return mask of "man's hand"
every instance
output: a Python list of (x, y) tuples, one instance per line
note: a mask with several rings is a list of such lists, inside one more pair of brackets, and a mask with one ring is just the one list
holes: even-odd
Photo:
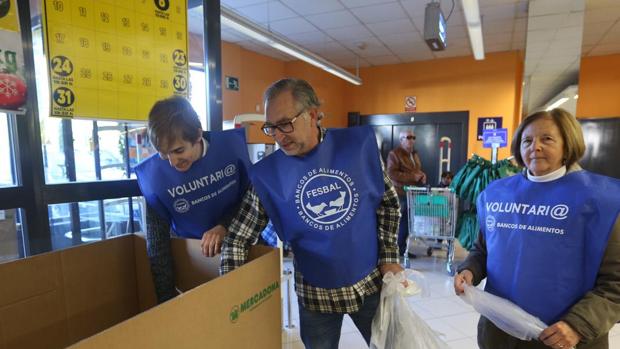
[(539, 337), (540, 340), (546, 345), (553, 348), (563, 349), (567, 349), (575, 347), (581, 340), (581, 336), (567, 323), (563, 321), (559, 321), (542, 331)]
[(414, 174), (414, 179), (416, 183), (426, 184), (426, 174), (421, 171), (418, 171), (418, 172)]
[(458, 296), (464, 292), (464, 284), (471, 285), (472, 285), (473, 281), (473, 274), (470, 270), (466, 269), (457, 274), (454, 278), (454, 286), (455, 292)]
[[(384, 275), (389, 272), (391, 272), (395, 275), (399, 272), (404, 271), (404, 268), (399, 264), (395, 263), (392, 263), (388, 264), (384, 264), (379, 266), (379, 269), (382, 275)], [(405, 288), (408, 287), (408, 283), (405, 279), (402, 283), (402, 284)]]
[(379, 269), (382, 275), (384, 275), (388, 272), (390, 272), (390, 271), (395, 275), (399, 272), (404, 270), (403, 267), (399, 264), (395, 263), (391, 263), (389, 264), (384, 264), (379, 266)]
[(227, 231), (225, 227), (221, 225), (217, 225), (204, 233), (201, 242), (201, 246), (203, 255), (207, 257), (213, 257), (221, 252), (221, 248), (222, 242), (227, 233)]

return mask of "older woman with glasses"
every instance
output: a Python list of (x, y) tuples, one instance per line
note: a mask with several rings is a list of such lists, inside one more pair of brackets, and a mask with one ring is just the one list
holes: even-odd
[(574, 117), (562, 109), (534, 113), (524, 119), (513, 137), (512, 151), (517, 162), (526, 167), (524, 173), (492, 182), (480, 196), (477, 203), (479, 224), (482, 228), (476, 244), (454, 278), (454, 286), (457, 294), (463, 293), (463, 284), (477, 284), (486, 277), (486, 291), (511, 301), (549, 325), (539, 336), (539, 341), (525, 342), (506, 334), (484, 317), (480, 318), (478, 329), (478, 343), (481, 349), (502, 348), (580, 348), (597, 349), (608, 348), (608, 332), (620, 319), (620, 180), (584, 171), (577, 163), (586, 150), (580, 125)]

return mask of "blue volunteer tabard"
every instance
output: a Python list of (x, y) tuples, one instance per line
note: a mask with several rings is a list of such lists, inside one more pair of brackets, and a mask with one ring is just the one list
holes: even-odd
[(260, 161), (250, 169), (250, 176), (257, 193), (281, 240), (290, 242), (295, 255), (296, 265), (306, 281), (315, 287), (334, 288), (352, 285), (367, 275), (378, 265), (378, 237), (376, 212), (384, 192), (384, 185), (378, 149), (373, 131), (368, 126), (326, 131), (325, 139), (304, 157), (288, 156), (280, 150)]
[(245, 137), (245, 129), (237, 129), (228, 131), (205, 132), (204, 136), (209, 142), (206, 156), (194, 162), (188, 171), (180, 172), (173, 168), (167, 160), (162, 160), (157, 153), (143, 161), (135, 168), (141, 190), (149, 206), (156, 210), (160, 215), (168, 220), (176, 233), (181, 237), (201, 239), (204, 232), (217, 225), (221, 218), (235, 208), (247, 188), (248, 182), (248, 170), (250, 163)]
[(493, 182), (478, 198), (478, 219), (487, 244), (487, 275), (486, 291), (510, 300), (550, 325), (558, 321), (570, 308), (594, 287), (596, 278), (613, 225), (620, 211), (620, 180), (582, 171), (576, 171), (550, 182), (537, 183), (527, 180), (524, 175), (517, 175)]

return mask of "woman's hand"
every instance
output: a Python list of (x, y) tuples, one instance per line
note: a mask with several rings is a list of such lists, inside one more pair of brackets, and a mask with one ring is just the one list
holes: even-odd
[(221, 248), (222, 242), (227, 233), (227, 231), (225, 227), (221, 225), (218, 225), (204, 233), (201, 242), (201, 246), (203, 255), (207, 257), (213, 257), (221, 252)]
[(567, 349), (575, 347), (579, 342), (581, 340), (581, 336), (567, 323), (563, 321), (560, 321), (548, 327), (540, 334), (539, 339), (546, 345), (553, 348), (558, 349)]
[(473, 281), (473, 274), (470, 270), (466, 269), (457, 274), (454, 278), (454, 286), (455, 292), (458, 296), (464, 292), (464, 286), (465, 282), (468, 285), (472, 285)]

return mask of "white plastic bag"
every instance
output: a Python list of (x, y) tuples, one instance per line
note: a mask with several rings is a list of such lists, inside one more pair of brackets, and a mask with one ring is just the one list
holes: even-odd
[(505, 299), (481, 290), (473, 286), (464, 284), (464, 294), (460, 297), (466, 302), (473, 306), (476, 311), (488, 319), (500, 329), (512, 336), (524, 340), (528, 340), (537, 339), (541, 332), (548, 326), (538, 318), (528, 313), (517, 305)]
[[(450, 348), (437, 335), (416, 313), (412, 311), (404, 297), (422, 293), (429, 293), (424, 277), (418, 272), (408, 269), (395, 275), (390, 272), (386, 273), (383, 278), (383, 285), (379, 307), (372, 323), (371, 349), (445, 349)], [(407, 279), (407, 288), (402, 284)]]

